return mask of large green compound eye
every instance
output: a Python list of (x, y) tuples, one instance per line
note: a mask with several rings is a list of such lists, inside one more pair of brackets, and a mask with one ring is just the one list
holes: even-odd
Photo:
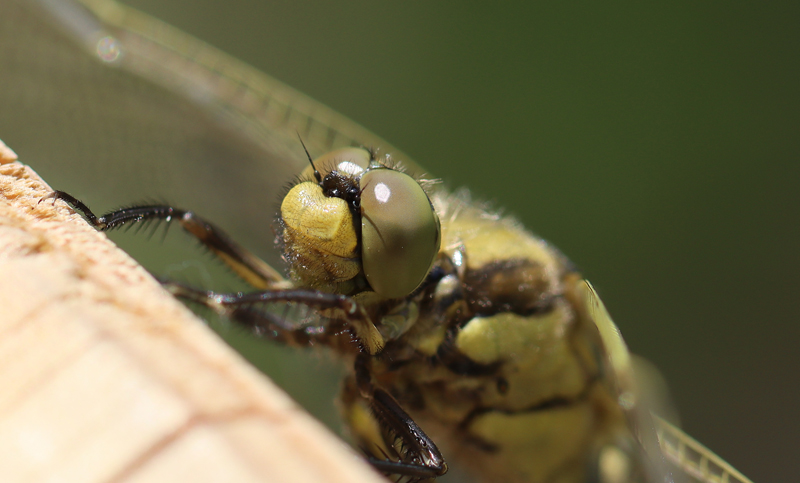
[(364, 273), (373, 290), (385, 298), (399, 298), (407, 296), (421, 284), (429, 271), (440, 248), (440, 223), (428, 197), (418, 182), (405, 173), (385, 168), (369, 169), (361, 178), (362, 260)]
[[(333, 170), (335, 169), (342, 173), (358, 176), (366, 170), (370, 163), (371, 157), (370, 153), (366, 149), (360, 148), (348, 147), (329, 152), (321, 156), (314, 160), (314, 164), (323, 178)], [(313, 179), (314, 169), (309, 165), (304, 170), (300, 176), (304, 179)]]

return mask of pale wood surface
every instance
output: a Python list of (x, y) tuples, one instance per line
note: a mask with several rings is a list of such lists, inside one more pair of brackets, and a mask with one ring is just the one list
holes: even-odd
[(200, 320), (165, 292), (147, 272), (61, 203), (37, 202), (51, 190), (31, 169), (15, 161), (13, 153), (0, 143), (0, 389), (0, 481), (119, 482), (251, 482), (338, 482), (383, 481), (353, 451), (294, 404), (290, 399), (215, 336)]

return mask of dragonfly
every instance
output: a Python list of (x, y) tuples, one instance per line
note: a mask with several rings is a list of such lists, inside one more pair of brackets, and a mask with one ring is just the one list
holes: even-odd
[[(282, 184), (298, 171), (305, 158), (295, 138), (297, 133), (314, 153), (325, 153), (341, 146), (377, 146), (401, 160), (408, 171), (421, 171), (407, 156), (357, 125), (283, 85), (186, 37), (162, 24), (110, 2), (87, 3), (94, 11), (71, 10), (67, 3), (48, 7), (59, 16), (65, 29), (70, 30), (108, 66), (118, 65), (141, 76), (127, 81), (142, 86), (149, 82), (161, 86), (160, 99), (150, 108), (157, 109), (167, 102), (171, 108), (186, 112), (201, 106), (211, 131), (220, 123), (229, 127), (224, 139), (208, 139), (208, 146), (198, 146), (199, 159), (225, 147), (242, 154), (240, 163), (230, 163), (230, 175), (269, 188), (279, 179)], [(619, 418), (639, 421), (631, 431), (630, 440), (654, 453), (663, 451), (665, 466), (675, 459), (678, 470), (708, 481), (718, 478), (746, 481), (732, 469), (666, 423), (626, 406), (637, 407), (624, 388), (633, 383), (624, 381), (630, 364), (613, 324), (590, 286), (576, 281), (567, 296), (559, 292), (558, 297), (572, 298), (571, 305), (584, 312), (580, 317), (601, 328), (596, 339), (586, 336), (600, 352), (613, 389), (610, 393), (618, 400), (612, 408)], [(459, 198), (443, 198), (444, 189), (431, 196), (437, 207), (445, 226), (453, 226), (463, 219), (485, 219), (511, 233), (518, 228), (474, 206), (464, 194)], [(474, 250), (453, 247), (454, 240), (449, 240), (448, 257), (455, 274), (459, 265), (455, 258), (477, 258)], [(382, 351), (382, 343), (369, 343), (370, 338), (357, 329), (355, 337), (360, 341), (362, 353), (376, 355)], [(229, 146), (230, 131), (242, 131), (246, 138), (241, 146)], [(250, 175), (260, 163), (277, 167), (259, 179)], [(254, 236), (261, 243), (272, 238), (268, 226)], [(667, 474), (668, 470), (657, 464), (646, 470)], [(496, 382), (496, 391), (503, 393), (509, 381)], [(550, 262), (566, 273), (569, 262)], [(248, 224), (254, 218), (243, 213), (239, 223)], [(187, 98), (178, 98), (169, 91), (182, 91)], [(572, 464), (575, 474), (583, 474), (584, 469)], [(537, 243), (541, 241), (526, 233), (526, 240)], [(157, 139), (158, 128), (148, 133)], [(243, 240), (242, 244), (253, 245), (254, 240)], [(382, 448), (382, 454), (391, 453), (390, 448)], [(555, 471), (541, 467), (532, 471)], [(659, 464), (662, 456), (651, 456)], [(114, 89), (110, 98), (121, 93)], [(561, 256), (552, 252), (553, 259)]]

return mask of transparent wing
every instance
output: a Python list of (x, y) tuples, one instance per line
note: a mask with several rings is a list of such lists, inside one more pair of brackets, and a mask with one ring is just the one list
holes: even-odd
[(352, 145), (379, 145), (394, 152), (398, 151), (376, 136), (350, 120), (287, 85), (156, 19), (112, 0), (76, 0), (87, 9), (83, 12), (76, 5), (70, 6), (62, 0), (38, 0), (80, 44), (88, 55), (96, 57), (105, 63), (119, 66), (204, 106), (222, 123), (231, 125), (255, 143), (266, 153), (274, 153), (279, 161), (284, 157), (295, 158), (298, 151), (297, 134), (301, 135), (314, 156), (336, 147)]
[(298, 141), (298, 133), (315, 156), (336, 147), (359, 145), (378, 147), (413, 168), (406, 155), (353, 122), (282, 83), (157, 20), (110, 0), (12, 0), (0, 3), (0, 135), (25, 160), (62, 189), (81, 194), (90, 205), (102, 208), (145, 198), (168, 199), (172, 204), (187, 206), (220, 223), (226, 231), (270, 261), (277, 262), (272, 245), (272, 221), (283, 187), (305, 164), (305, 155)]
[(713, 452), (667, 421), (653, 414), (653, 419), (656, 425), (659, 443), (662, 451), (666, 458), (676, 470), (680, 471), (690, 478), (690, 482), (717, 483), (753, 483), (743, 475)]
[(588, 281), (583, 281), (584, 305), (598, 329), (599, 339), (604, 351), (605, 366), (614, 377), (620, 405), (626, 409), (631, 426), (636, 430), (651, 482), (667, 481), (693, 483), (753, 483), (715, 454), (675, 426), (651, 411), (651, 404), (642, 392), (642, 384), (637, 383), (636, 365), (620, 333), (594, 289)]

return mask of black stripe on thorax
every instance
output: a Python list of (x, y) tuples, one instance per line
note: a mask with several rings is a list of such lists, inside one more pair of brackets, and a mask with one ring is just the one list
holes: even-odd
[(485, 452), (490, 453), (496, 452), (500, 450), (498, 446), (470, 433), (469, 429), (473, 421), (481, 416), (490, 413), (499, 413), (508, 415), (512, 415), (546, 411), (561, 408), (566, 408), (587, 401), (594, 385), (601, 382), (601, 378), (597, 375), (588, 378), (582, 391), (576, 395), (571, 397), (561, 396), (554, 396), (548, 399), (540, 401), (528, 407), (512, 410), (500, 408), (484, 407), (477, 407), (469, 413), (459, 425), (460, 430), (464, 432), (466, 441)]
[(467, 270), (463, 281), (466, 299), (469, 307), (475, 315), (488, 316), (503, 312), (509, 312), (524, 316), (544, 313), (552, 309), (554, 297), (553, 288), (554, 282), (542, 264), (527, 257), (493, 261), (477, 269)]

